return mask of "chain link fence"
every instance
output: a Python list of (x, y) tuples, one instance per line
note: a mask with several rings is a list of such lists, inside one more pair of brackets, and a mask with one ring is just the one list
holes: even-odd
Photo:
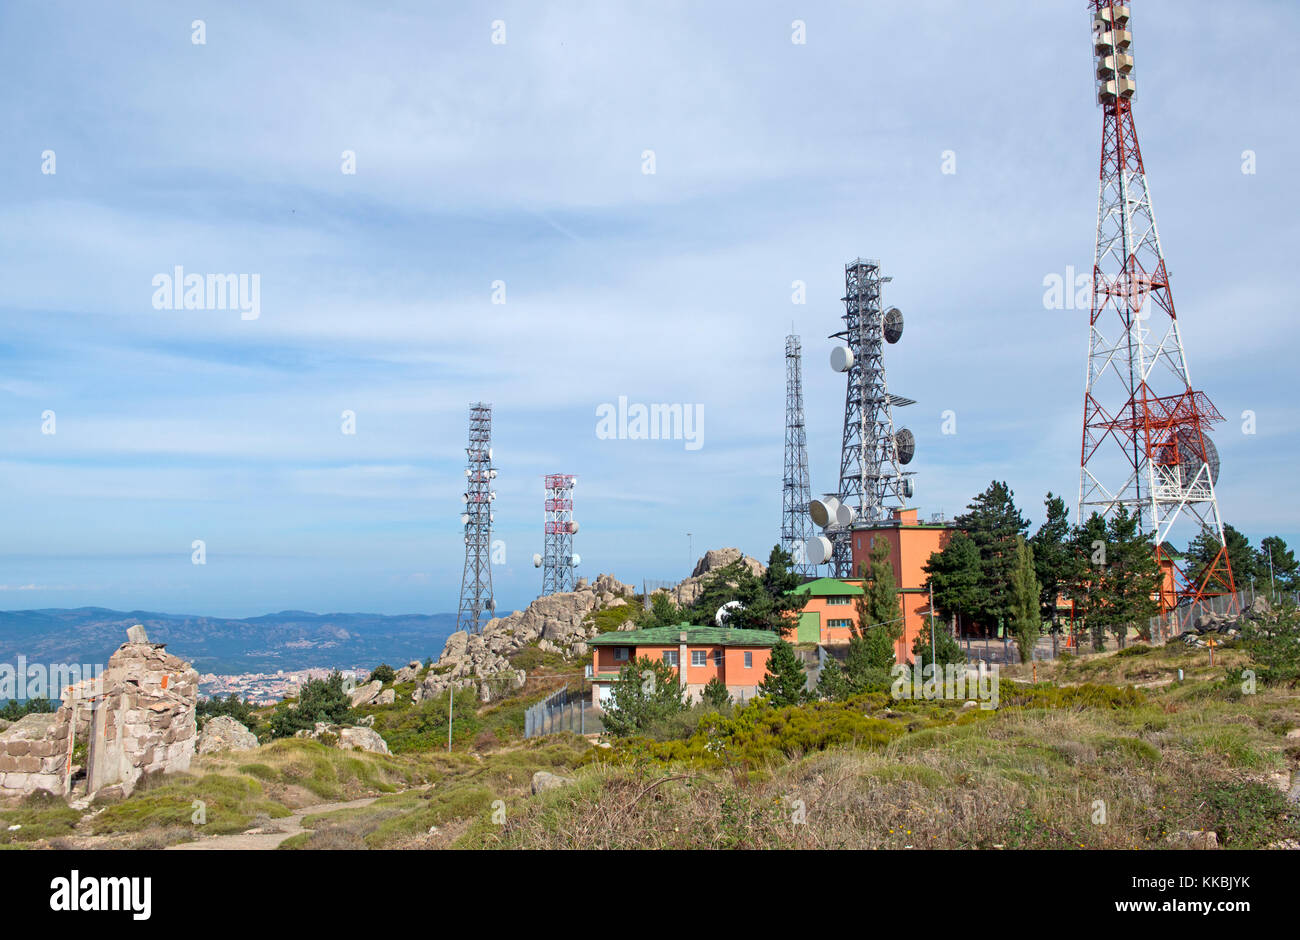
[(587, 694), (565, 687), (525, 711), (525, 739), (564, 732), (579, 734), (601, 733), (604, 729), (601, 719), (602, 711), (589, 701)]

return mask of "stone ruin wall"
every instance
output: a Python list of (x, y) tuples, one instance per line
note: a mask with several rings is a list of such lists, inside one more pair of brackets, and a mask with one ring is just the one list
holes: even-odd
[(198, 674), (189, 664), (165, 652), (165, 645), (149, 643), (142, 627), (137, 626), (128, 631), (129, 641), (114, 653), (101, 677), (79, 683), (54, 714), (28, 715), (0, 735), (0, 799), (25, 796), (39, 790), (66, 796), (71, 793), (68, 772), (74, 739), (87, 742), (85, 796), (92, 796), (115, 789), (128, 796), (145, 773), (187, 771), (195, 751)]

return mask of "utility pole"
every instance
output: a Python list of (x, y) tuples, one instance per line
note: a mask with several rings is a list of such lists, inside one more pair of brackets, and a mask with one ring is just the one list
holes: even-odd
[(453, 705), (454, 707), (454, 684), (449, 686), (449, 719), (448, 742), (448, 752), (450, 753), (452, 749)]
[(934, 615), (933, 585), (931, 580), (929, 587), (929, 608), (931, 649), (932, 659), (935, 665), (937, 672), (937, 657)]

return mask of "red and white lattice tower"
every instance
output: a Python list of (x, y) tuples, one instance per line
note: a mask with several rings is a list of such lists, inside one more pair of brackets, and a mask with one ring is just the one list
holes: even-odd
[(578, 524), (573, 517), (573, 492), (577, 477), (569, 474), (550, 474), (545, 477), (545, 493), (544, 510), (545, 530), (544, 553), (540, 560), (543, 571), (542, 595), (573, 591), (575, 587), (576, 570), (581, 558), (573, 552), (573, 537), (578, 530)]
[[(1078, 521), (1096, 512), (1106, 516), (1124, 507), (1138, 518), (1143, 532), (1154, 535), (1159, 559), (1171, 578), (1161, 596), (1165, 606), (1235, 591), (1215, 490), (1220, 460), (1207, 432), (1212, 424), (1223, 420), (1206, 395), (1192, 387), (1133, 118), (1134, 78), (1129, 6), (1112, 0), (1090, 0), (1098, 98), (1103, 114), (1099, 204), (1084, 412)], [(1165, 548), (1174, 525), (1190, 523), (1217, 536), (1221, 548), (1213, 564), (1192, 581)]]

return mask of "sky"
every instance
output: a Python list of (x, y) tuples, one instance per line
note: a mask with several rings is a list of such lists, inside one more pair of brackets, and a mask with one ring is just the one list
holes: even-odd
[[(393, 613), (455, 611), (462, 572), (461, 500), (469, 403), (494, 404), (498, 610), (524, 607), (541, 589), (543, 473), (574, 473), (581, 574), (680, 580), (704, 549), (733, 545), (765, 560), (781, 525), (786, 333), (801, 335), (813, 492), (835, 488), (845, 382), (828, 365), (849, 260), (879, 258), (908, 326), (886, 359), (891, 390), (918, 402), (895, 416), (917, 435), (915, 506), (952, 516), (993, 479), (1006, 480), (1036, 525), (1048, 490), (1076, 501), (1088, 311), (1045, 307), (1045, 279), (1090, 269), (1095, 236), (1101, 113), (1094, 101), (1089, 15), (1084, 2), (773, 2), (313, 3), (94, 6), (55, 2), (0, 5), (0, 47), (11, 84), (0, 114), (0, 609), (99, 606), (243, 617), (283, 609)], [(1227, 29), (1211, 29), (1223, 6), (1194, 0), (1133, 0), (1136, 120), (1192, 377), (1228, 419), (1214, 433), (1224, 463), (1217, 491), (1225, 520), (1257, 540), (1272, 533), (1300, 543), (1300, 508), (1288, 489), (1299, 454), (1294, 383), (1299, 69), (1291, 44), (1300, 13), (1293, 2), (1242, 2)], [(681, 404), (703, 419), (699, 440), (631, 440), (597, 434), (597, 411), (619, 402)], [(175, 271), (257, 277), (258, 309), (167, 309), (155, 279)]]

